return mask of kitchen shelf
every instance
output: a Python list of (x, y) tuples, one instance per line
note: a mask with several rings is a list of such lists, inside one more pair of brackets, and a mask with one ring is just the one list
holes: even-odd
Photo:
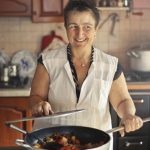
[(98, 10), (103, 10), (101, 11), (105, 10), (103, 11), (107, 10), (111, 10), (109, 11), (113, 10), (126, 11), (130, 9), (129, 7), (98, 7), (97, 6)]

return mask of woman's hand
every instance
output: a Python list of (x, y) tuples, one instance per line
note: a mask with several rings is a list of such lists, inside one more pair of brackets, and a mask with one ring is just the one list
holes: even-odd
[(42, 101), (38, 103), (33, 106), (31, 110), (33, 116), (39, 116), (53, 114), (53, 112), (51, 108), (51, 105), (46, 101)]
[(133, 115), (125, 115), (122, 119), (120, 123), (121, 126), (124, 126), (124, 130), (120, 131), (121, 136), (123, 137), (125, 134), (125, 132), (128, 132), (126, 133), (137, 130), (143, 126), (143, 122), (141, 118), (137, 116)]

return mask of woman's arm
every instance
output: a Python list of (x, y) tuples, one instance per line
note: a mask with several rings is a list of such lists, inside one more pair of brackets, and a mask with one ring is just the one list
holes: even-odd
[[(128, 91), (128, 90), (124, 75), (125, 74), (121, 73), (120, 77), (117, 79), (113, 81), (109, 97), (110, 102), (120, 118), (122, 119), (122, 123), (123, 123), (125, 127), (125, 131), (128, 132), (136, 130), (140, 128), (143, 124), (141, 118), (135, 115), (136, 110), (132, 99)], [(124, 134), (123, 132), (122, 134)]]
[(48, 94), (49, 87), (50, 81), (49, 75), (46, 69), (43, 64), (38, 63), (35, 73), (35, 74), (32, 81), (31, 90), (29, 101), (30, 101), (29, 104), (31, 109), (32, 115), (37, 116), (44, 115), (48, 115), (49, 113), (53, 113), (53, 110), (52, 112), (51, 107), (49, 103), (47, 102)]

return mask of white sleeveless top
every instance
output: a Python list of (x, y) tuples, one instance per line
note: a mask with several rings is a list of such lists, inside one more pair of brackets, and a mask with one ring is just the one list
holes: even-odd
[(108, 98), (110, 90), (117, 67), (118, 59), (103, 52), (96, 48), (94, 50), (93, 61), (89, 69), (88, 74), (82, 85), (79, 99), (77, 104), (76, 89), (71, 70), (69, 62), (67, 59), (67, 48), (66, 46), (58, 50), (45, 51), (40, 55), (42, 55), (43, 63), (47, 70), (49, 74), (51, 83), (49, 86), (48, 100), (54, 112), (64, 111), (78, 109), (85, 109), (85, 111), (80, 113), (65, 117), (48, 120), (48, 119), (40, 121), (35, 121), (34, 125), (34, 129), (53, 126), (58, 125), (77, 125), (90, 127), (99, 129), (105, 131), (112, 128), (110, 115), (109, 108), (109, 103)]

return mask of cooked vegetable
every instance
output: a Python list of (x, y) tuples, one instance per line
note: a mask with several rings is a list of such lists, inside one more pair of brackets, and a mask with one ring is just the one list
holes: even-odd
[(33, 146), (36, 148), (43, 148), (49, 150), (80, 150), (94, 148), (100, 146), (104, 144), (104, 141), (102, 141), (95, 143), (87, 142), (89, 143), (83, 143), (85, 144), (81, 143), (81, 142), (78, 137), (76, 137), (73, 133), (59, 134), (61, 133), (56, 133), (54, 134), (53, 134), (43, 138), (43, 141), (44, 145), (38, 143), (38, 142)]

